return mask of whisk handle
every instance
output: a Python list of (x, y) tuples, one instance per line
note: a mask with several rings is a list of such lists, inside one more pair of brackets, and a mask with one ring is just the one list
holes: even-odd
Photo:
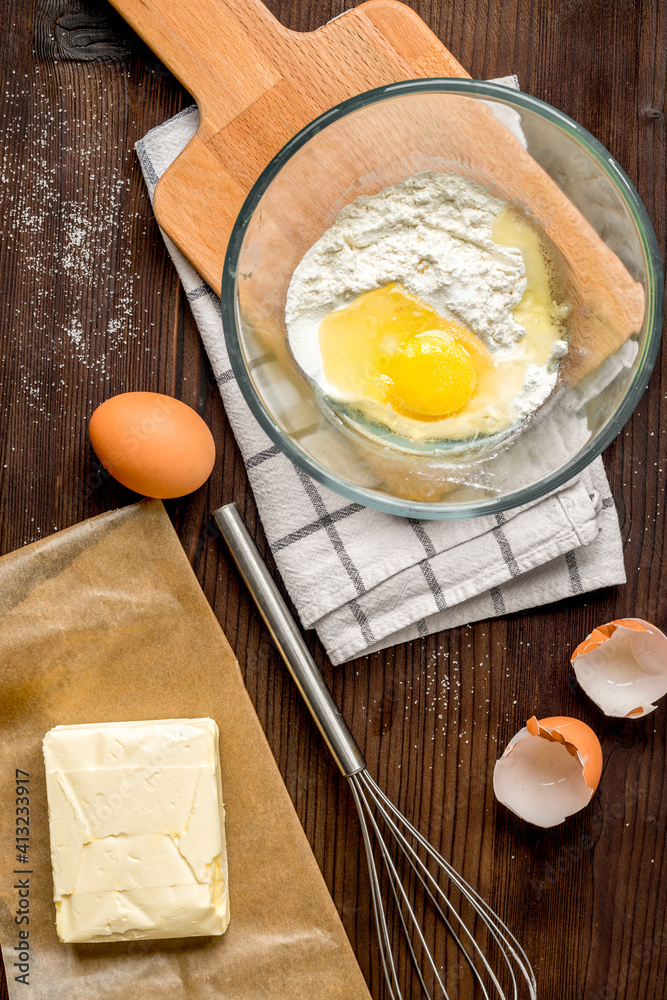
[(338, 707), (326, 685), (319, 669), (312, 657), (292, 616), (245, 525), (236, 505), (232, 503), (217, 509), (213, 515), (232, 556), (285, 663), (303, 697), (314, 720), (342, 773), (347, 777), (366, 768), (366, 763)]

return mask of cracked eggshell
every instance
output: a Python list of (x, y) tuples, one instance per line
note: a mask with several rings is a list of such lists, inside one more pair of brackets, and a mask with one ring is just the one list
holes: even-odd
[(560, 824), (569, 816), (583, 808), (589, 803), (597, 787), (602, 772), (602, 750), (596, 734), (583, 722), (569, 717), (551, 717), (540, 720), (532, 717), (510, 742), (495, 766), (493, 780), (494, 792), (498, 800), (521, 818), (539, 827), (547, 828)]
[(640, 718), (655, 710), (657, 706), (651, 703), (667, 694), (667, 637), (651, 623), (635, 618), (612, 621), (595, 629), (574, 651), (571, 662), (578, 682), (585, 692), (608, 717)]

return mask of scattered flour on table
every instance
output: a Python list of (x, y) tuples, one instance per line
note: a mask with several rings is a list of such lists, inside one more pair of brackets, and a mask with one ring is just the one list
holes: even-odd
[[(84, 448), (69, 452), (73, 442), (83, 441), (92, 399), (136, 387), (137, 372), (153, 374), (163, 362), (154, 349), (155, 338), (143, 340), (147, 330), (156, 325), (162, 285), (147, 292), (142, 257), (147, 251), (146, 226), (154, 227), (145, 188), (134, 183), (138, 171), (132, 146), (135, 132), (146, 129), (146, 122), (132, 120), (127, 92), (130, 69), (123, 61), (70, 62), (45, 58), (28, 44), (20, 54), (30, 72), (8, 69), (0, 87), (3, 142), (0, 152), (0, 215), (6, 284), (5, 319), (0, 335), (1, 411), (4, 434), (0, 472), (13, 499), (13, 532), (17, 532), (23, 517), (23, 545), (58, 529), (61, 515), (68, 523), (82, 496), (88, 496), (90, 476), (78, 478), (78, 458)], [(54, 519), (37, 524), (38, 496), (45, 511), (53, 503)], [(61, 462), (63, 454), (72, 459), (66, 469)]]
[[(0, 179), (4, 187), (0, 208), (5, 248), (20, 265), (20, 283), (13, 297), (15, 312), (12, 318), (15, 384), (21, 403), (44, 415), (59, 417), (45, 407), (76, 393), (78, 383), (121, 381), (123, 356), (129, 341), (139, 336), (136, 284), (140, 277), (133, 228), (141, 214), (127, 215), (127, 207), (131, 204), (129, 167), (134, 157), (130, 142), (110, 133), (110, 124), (121, 118), (112, 88), (99, 90), (100, 73), (78, 67), (82, 105), (74, 109), (56, 64), (44, 70), (35, 65), (34, 74), (12, 75), (3, 89), (3, 127), (5, 142), (0, 158)], [(28, 99), (34, 111), (24, 114)]]

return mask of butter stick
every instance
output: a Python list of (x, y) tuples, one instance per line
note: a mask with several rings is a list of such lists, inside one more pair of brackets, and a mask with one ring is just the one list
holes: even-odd
[(57, 933), (62, 942), (95, 942), (224, 934), (229, 921), (228, 882), (217, 724), (210, 718), (59, 726), (46, 733), (43, 744), (46, 773)]

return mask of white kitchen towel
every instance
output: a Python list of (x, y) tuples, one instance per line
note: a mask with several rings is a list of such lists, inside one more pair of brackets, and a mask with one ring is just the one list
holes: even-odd
[[(476, 620), (502, 615), (626, 581), (617, 514), (601, 458), (557, 493), (528, 506), (492, 516), (460, 521), (431, 521), (404, 519), (355, 504), (322, 486), (296, 467), (264, 433), (246, 404), (232, 372), (225, 345), (218, 298), (171, 241), (163, 234), (196, 320), (245, 463), (263, 525), (277, 565), (305, 628), (315, 628), (334, 664), (389, 646)], [(196, 133), (199, 117), (194, 105), (148, 133), (136, 146), (151, 200), (158, 180)], [(499, 81), (517, 87), (515, 77)]]

